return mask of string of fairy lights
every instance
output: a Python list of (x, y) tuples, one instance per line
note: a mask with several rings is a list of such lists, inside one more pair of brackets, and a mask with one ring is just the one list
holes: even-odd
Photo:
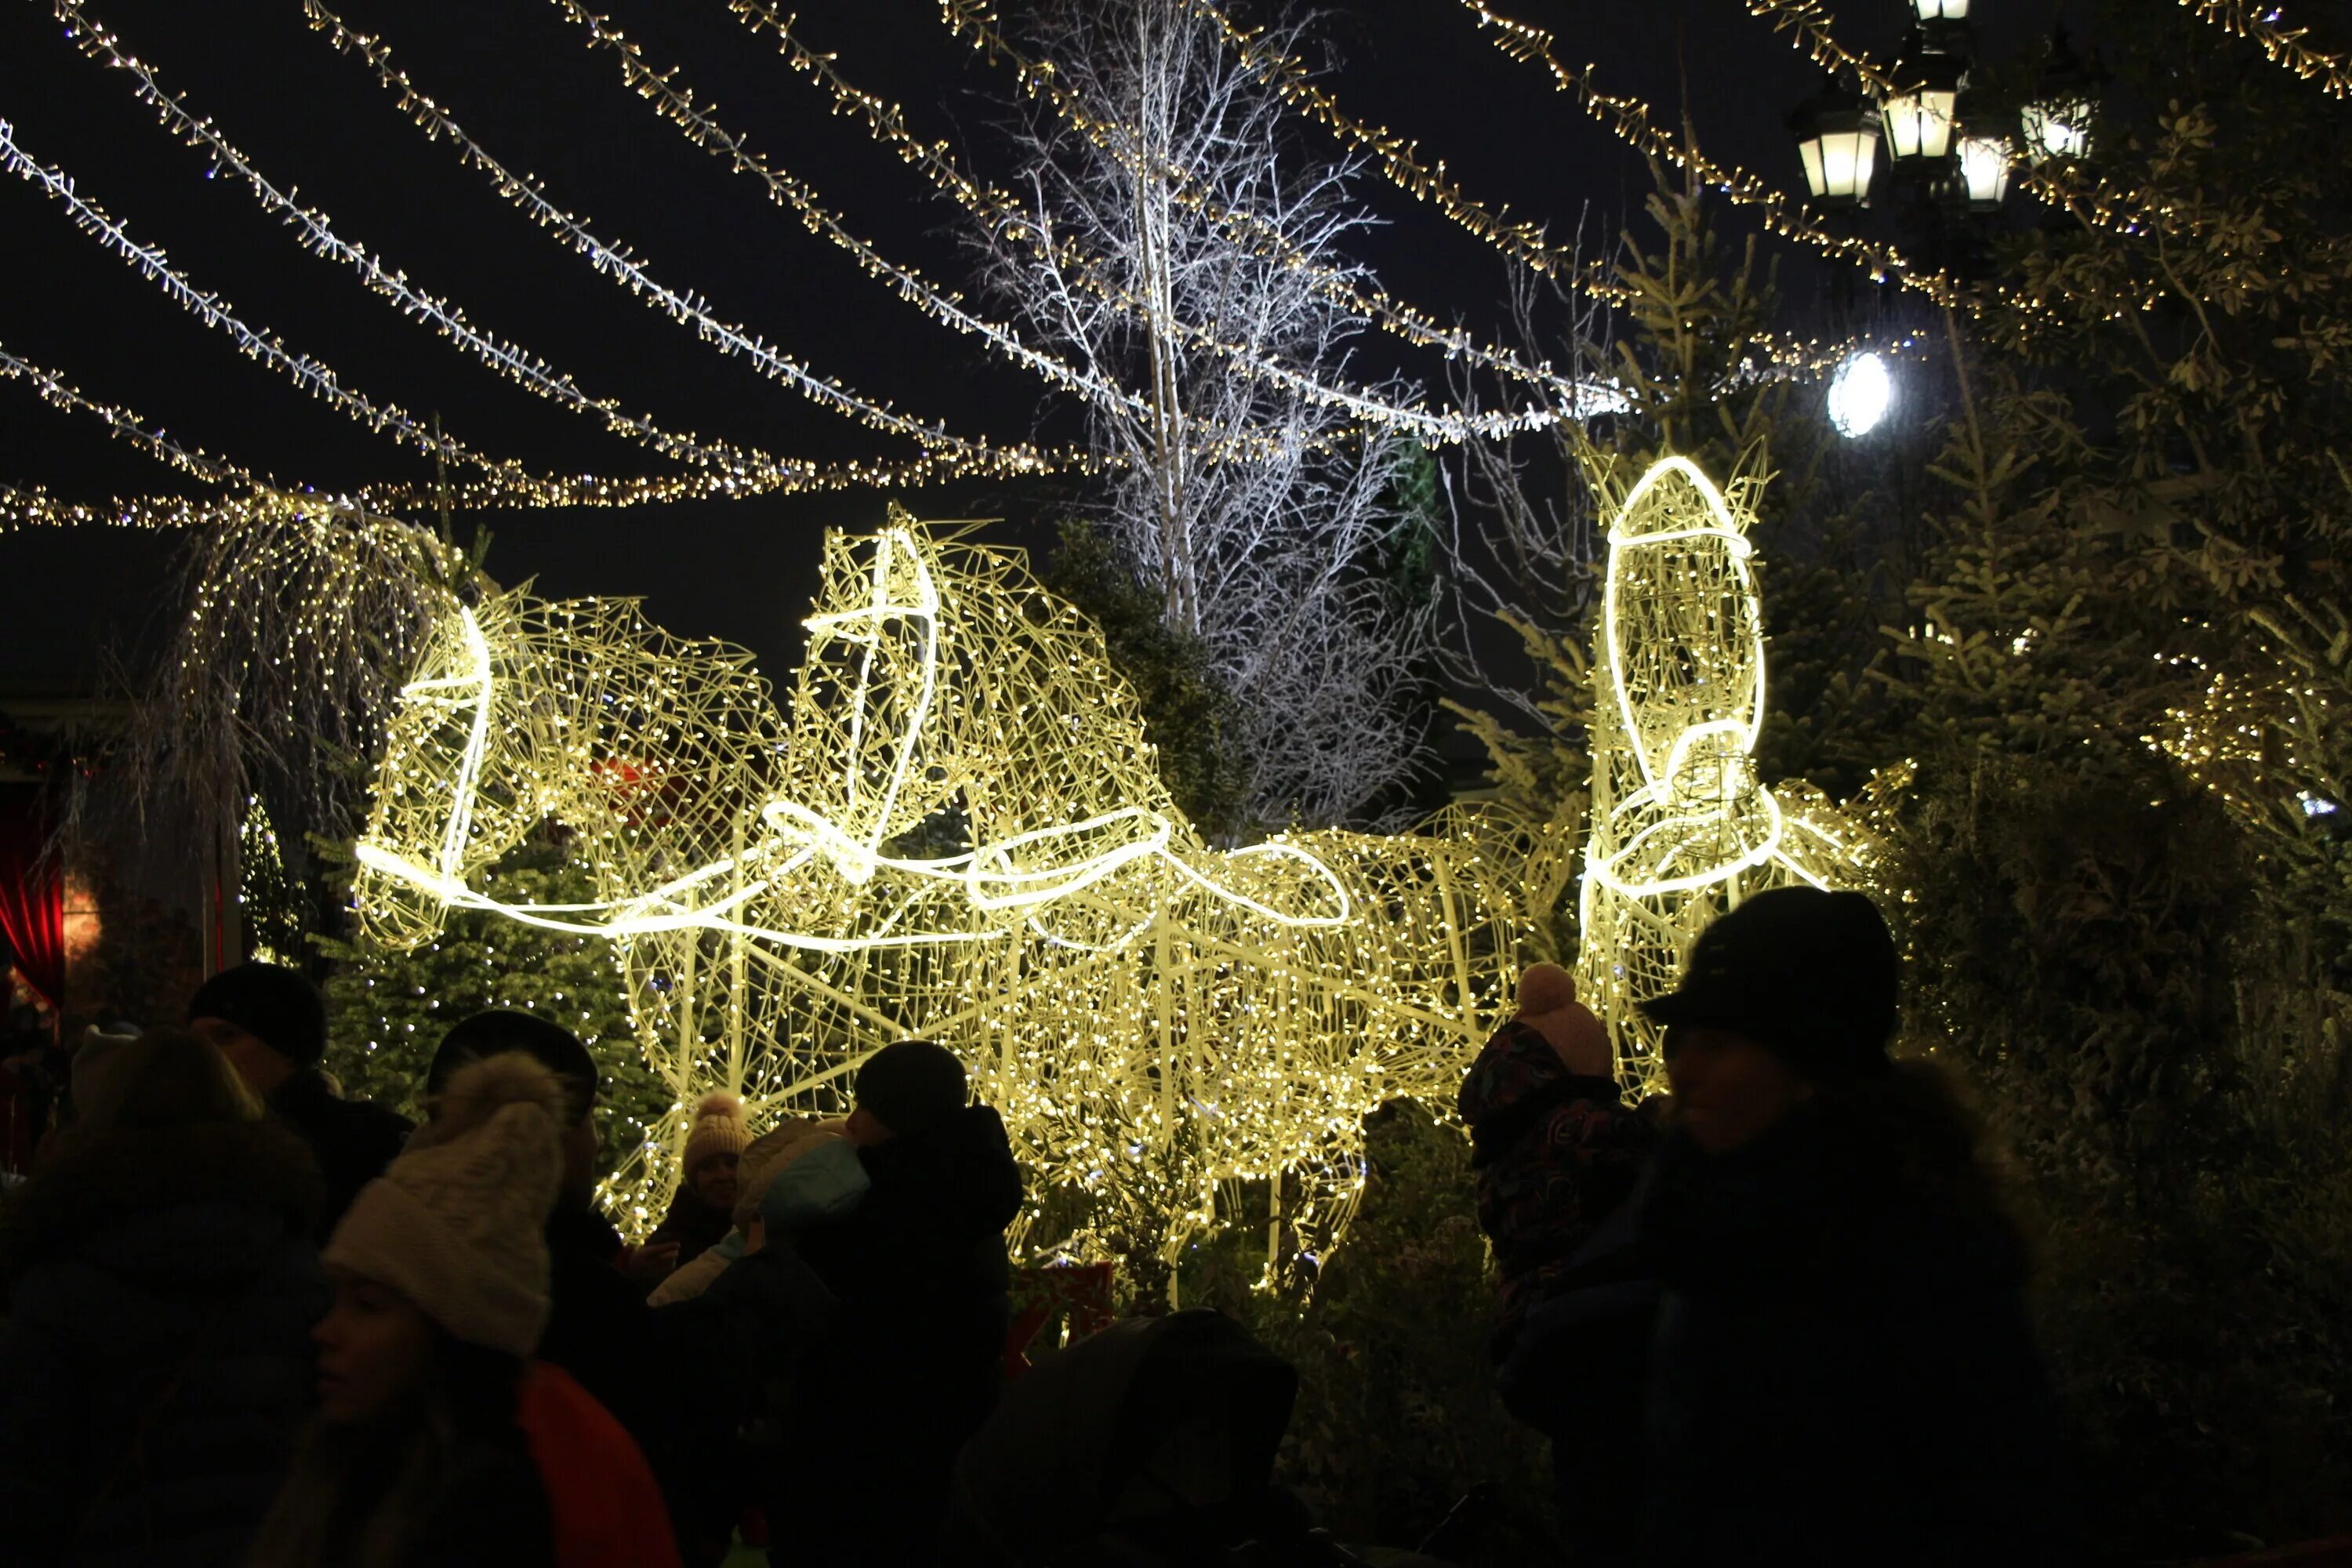
[[(990, 5), (945, 4), (940, 17), (950, 31), (990, 58), (1010, 66), (1025, 95), (1046, 103), (1061, 120), (1139, 177), (1151, 178), (1175, 205), (1202, 213), (1228, 240), (1303, 275), (1324, 299), (1419, 347), (1433, 349), (1545, 392), (1562, 406), (1487, 420), (1450, 420), (1441, 433), (1448, 440), (1495, 434), (1556, 422), (1563, 412), (1591, 413), (1622, 405), (1614, 388), (1563, 377), (1547, 363), (1534, 364), (1458, 327), (1451, 327), (1349, 271), (1317, 259), (1263, 216), (1220, 205), (1195, 172), (1169, 160), (1144, 161), (1125, 128), (1087, 111), (1078, 96), (1062, 86), (1051, 64), (1028, 58), (1010, 44)], [(754, 32), (772, 31), (788, 67), (827, 90), (838, 109), (862, 119), (874, 139), (883, 142), (981, 223), (1052, 259), (1103, 296), (1140, 315), (1145, 306), (1105, 284), (1103, 259), (1077, 253), (1068, 241), (1051, 242), (1015, 197), (999, 187), (982, 185), (954, 163), (942, 142), (922, 141), (906, 127), (903, 110), (847, 81), (831, 55), (811, 48), (792, 33), (795, 19), (758, 0), (730, 0), (730, 11)], [(1365, 394), (1351, 389), (1343, 405), (1382, 423), (1411, 416), (1423, 435), (1431, 430), (1420, 409), (1364, 410)], [(1209, 341), (1201, 345), (1256, 368), (1262, 363), (1244, 346)]]
[[(1633, 290), (1610, 278), (1607, 263), (1584, 259), (1576, 243), (1554, 244), (1545, 224), (1510, 219), (1507, 206), (1490, 205), (1472, 196), (1440, 160), (1433, 163), (1421, 157), (1419, 142), (1350, 115), (1317, 80), (1310, 66), (1267, 45), (1263, 28), (1246, 28), (1205, 2), (1194, 9), (1218, 27), (1223, 39), (1249, 68), (1258, 72), (1293, 110), (1323, 129), (1406, 195), (1432, 205), (1442, 216), (1517, 266), (1603, 304), (1624, 308), (1637, 300)], [(1810, 380), (1842, 361), (1854, 345), (1792, 342), (1764, 331), (1756, 335), (1752, 347), (1773, 373)], [(1855, 261), (1859, 253), (1816, 227), (1801, 225), (1776, 231), (1822, 246), (1834, 259)], [(1660, 155), (1678, 167), (1692, 168), (1738, 201), (1734, 184), (1684, 159), (1678, 146), (1667, 141)], [(985, 9), (985, 0), (941, 0), (942, 7), (957, 14)], [(1646, 126), (1646, 106), (1628, 98), (1609, 101), (1643, 110), (1641, 121)], [(1768, 190), (1755, 176), (1741, 175), (1759, 191)], [(1525, 34), (1549, 40), (1549, 35), (1530, 27)]]
[(247, 186), (261, 206), (294, 232), (305, 250), (351, 267), (368, 289), (521, 387), (573, 413), (599, 417), (611, 433), (638, 442), (672, 459), (720, 471), (764, 487), (801, 482), (812, 467), (803, 461), (780, 458), (759, 449), (665, 430), (646, 416), (625, 413), (614, 397), (592, 397), (546, 360), (512, 341), (484, 332), (449, 299), (426, 292), (369, 249), (339, 236), (325, 213), (279, 190), (211, 121), (189, 110), (184, 98), (165, 89), (150, 66), (121, 47), (116, 37), (94, 21), (75, 0), (56, 0), (55, 11), (67, 24), (67, 37), (90, 59), (126, 73), (140, 101), (155, 110), (159, 126), (205, 152), (215, 173), (226, 168)]
[[(2021, 160), (2011, 154), (2011, 173), (2027, 191), (2084, 224), (2135, 237), (2158, 231), (2237, 249), (2227, 234), (2216, 235), (2195, 228), (2165, 199), (2144, 189), (2131, 187), (2103, 171), (2094, 174), (2074, 159)], [(1746, 0), (1750, 14), (1771, 22), (1776, 33), (1785, 32), (1824, 69), (1848, 72), (1881, 100), (1904, 90), (1888, 69), (1840, 44), (1832, 33), (1830, 10), (1818, 0)], [(2038, 303), (2025, 297), (2004, 291), (2000, 300), (2031, 319), (2042, 313)], [(2198, 9), (2198, 0), (2182, 0), (2182, 4)]]
[(2247, 0), (2179, 0), (2179, 4), (2204, 22), (2256, 44), (2269, 61), (2317, 86), (2331, 98), (2352, 98), (2352, 60), (2343, 55), (2326, 52), (2303, 42), (2310, 34), (2309, 27), (2284, 26), (2284, 8), (2272, 4), (2250, 5)]
[[(305, 248), (350, 267), (371, 289), (524, 387), (704, 472), (680, 477), (533, 476), (510, 459), (495, 458), (346, 384), (326, 364), (243, 322), (222, 297), (205, 290), (78, 192), (64, 171), (32, 158), (0, 121), (0, 161), (63, 205), (75, 223), (240, 348), (365, 427), (478, 474), (453, 486), (373, 486), (370, 505), (620, 505), (877, 485), (910, 487), (974, 474), (1099, 468), (1108, 458), (964, 438), (860, 395), (713, 315), (699, 292), (667, 289), (625, 247), (608, 243), (493, 157), (392, 65), (382, 40), (352, 30), (316, 0), (306, 0), (306, 16), (341, 51), (357, 54), (425, 135), (449, 139), (501, 195), (604, 273), (719, 346), (822, 404), (879, 430), (916, 439), (924, 454), (912, 461), (817, 464), (668, 430), (585, 392), (536, 354), (476, 328), (459, 306), (418, 289), (378, 255), (337, 235), (323, 213), (275, 186), (208, 119), (197, 116), (77, 0), (54, 0), (68, 37), (89, 58), (128, 73), (163, 126), (240, 178), (263, 207), (292, 227)], [(938, 321), (982, 338), (1066, 390), (1138, 409), (1138, 395), (1020, 341), (1011, 327), (978, 317), (955, 296), (856, 239), (803, 179), (777, 167), (724, 128), (672, 70), (656, 69), (616, 26), (572, 0), (553, 0), (561, 13), (619, 58), (624, 81), (697, 143), (761, 180), (771, 196)], [(1489, 414), (1442, 414), (1318, 380), (1259, 359), (1249, 368), (1344, 409), (1362, 423), (1400, 425), (1438, 442), (1492, 437), (1612, 407), (1622, 400), (1441, 325), (1424, 312), (1324, 268), (1318, 286), (1343, 289), (1342, 302), (1402, 337), (1552, 393), (1555, 405)], [(1019, 210), (1008, 196), (964, 177), (937, 145), (918, 142), (897, 110), (850, 84), (826, 58), (804, 48), (771, 7), (737, 0), (731, 8), (751, 27), (773, 29), (793, 69), (806, 71), (982, 221), (1010, 222)], [(194, 516), (175, 498), (64, 509), (39, 491), (12, 491), (12, 516), (60, 521), (87, 515), (155, 520)], [(1005, 48), (991, 9), (943, 0), (942, 19), (978, 46), (1003, 49), (1032, 90), (1050, 74)], [(1815, 376), (1844, 351), (1767, 345), (1773, 371)], [(1268, 441), (1258, 432), (1216, 432), (1202, 447), (1210, 460), (1253, 454)], [(1279, 247), (1288, 241), (1249, 216), (1209, 211), (1231, 234)], [(1572, 281), (1604, 299), (1625, 300), (1628, 292), (1587, 267)], [(1247, 352), (1186, 327), (1202, 347), (1245, 356)], [(1204, 6), (1239, 47), (1248, 43), (1221, 14)], [(1251, 61), (1302, 79), (1295, 61)], [(1099, 138), (1107, 128), (1073, 113), (1073, 121)], [(1174, 189), (1193, 191), (1183, 171), (1170, 170)], [(1077, 109), (1064, 93), (1056, 111)]]
[(1939, 306), (1977, 308), (1947, 273), (1922, 270), (1891, 245), (1855, 235), (1830, 233), (1808, 204), (1792, 200), (1783, 190), (1743, 168), (1717, 162), (1652, 121), (1649, 102), (1637, 97), (1605, 92), (1594, 84), (1592, 67), (1572, 70), (1557, 58), (1552, 32), (1499, 14), (1483, 0), (1458, 0), (1475, 16), (1481, 29), (1494, 29), (1496, 46), (1516, 60), (1541, 66), (1552, 78), (1557, 89), (1570, 96), (1588, 115), (1644, 155), (1689, 173), (1735, 205), (1755, 210), (1770, 231), (1811, 246), (1832, 258), (1863, 268), (1874, 281), (1892, 280), (1920, 292)]
[(428, 140), (450, 142), (463, 163), (485, 175), (499, 195), (608, 278), (677, 322), (692, 325), (702, 341), (747, 361), (765, 375), (878, 432), (905, 437), (971, 465), (969, 472), (1047, 472), (1087, 466), (1082, 450), (1045, 454), (1025, 442), (999, 447), (954, 435), (938, 422), (914, 419), (791, 357), (741, 326), (717, 319), (699, 290), (675, 290), (656, 281), (631, 247), (600, 238), (587, 228), (585, 220), (556, 205), (535, 177), (513, 173), (463, 129), (451, 114), (392, 63), (392, 48), (381, 37), (355, 31), (317, 0), (304, 0), (304, 13), (313, 29), (324, 32), (336, 51), (358, 58)]

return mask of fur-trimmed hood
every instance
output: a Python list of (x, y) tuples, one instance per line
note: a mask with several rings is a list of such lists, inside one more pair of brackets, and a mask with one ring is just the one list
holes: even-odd
[(321, 1201), (321, 1180), (308, 1148), (299, 1137), (266, 1121), (195, 1122), (164, 1128), (75, 1130), (63, 1134), (9, 1207), (0, 1236), (0, 1279), (12, 1283), (24, 1269), (45, 1260), (78, 1255), (111, 1272), (139, 1276), (173, 1273), (194, 1279), (216, 1270), (242, 1270), (286, 1235), (308, 1235)]

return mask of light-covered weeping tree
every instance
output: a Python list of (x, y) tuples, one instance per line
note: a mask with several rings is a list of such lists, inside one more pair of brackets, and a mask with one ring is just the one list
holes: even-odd
[[(1090, 440), (1108, 466), (1090, 517), (1160, 598), (1167, 626), (1203, 646), (1210, 671), (1237, 700), (1235, 750), (1249, 771), (1249, 818), (1259, 826), (1354, 818), (1413, 771), (1424, 728), (1423, 680), (1433, 616), (1392, 569), (1402, 519), (1393, 483), (1411, 446), (1330, 399), (1365, 321), (1334, 299), (1333, 280), (1368, 279), (1341, 247), (1371, 220), (1349, 197), (1353, 165), (1315, 162), (1296, 143), (1265, 71), (1236, 58), (1196, 0), (1045, 0), (1031, 24), (1030, 47), (1052, 66), (1055, 89), (1025, 97), (1013, 129), (1029, 223), (982, 238), (984, 276), (1034, 335), (1128, 395), (1115, 406), (1089, 405)], [(1301, 25), (1276, 23), (1267, 58), (1297, 54)]]

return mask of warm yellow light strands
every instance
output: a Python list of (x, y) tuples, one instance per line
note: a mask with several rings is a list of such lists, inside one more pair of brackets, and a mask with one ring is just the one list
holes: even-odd
[(0, 378), (28, 381), (43, 400), (63, 410), (90, 414), (108, 425), (110, 436), (129, 442), (165, 464), (206, 483), (257, 485), (265, 482), (253, 471), (225, 458), (187, 447), (169, 438), (161, 428), (148, 429), (148, 422), (130, 410), (89, 398), (54, 372), (0, 348)]
[(1850, 72), (1872, 93), (1884, 98), (1900, 90), (1892, 77), (1870, 58), (1843, 47), (1829, 30), (1833, 19), (1829, 7), (1819, 0), (1744, 0), (1749, 15), (1770, 23), (1775, 33), (1790, 32), (1792, 42), (1825, 70)]
[(1754, 208), (1771, 231), (1813, 247), (1832, 258), (1866, 268), (1875, 281), (1890, 278), (1941, 304), (1969, 306), (1948, 275), (1919, 271), (1893, 247), (1859, 237), (1830, 234), (1804, 204), (1793, 202), (1782, 190), (1746, 170), (1716, 163), (1651, 122), (1648, 103), (1639, 99), (1603, 92), (1591, 83), (1591, 69), (1573, 71), (1556, 58), (1551, 32), (1500, 15), (1481, 0), (1460, 0), (1484, 27), (1496, 29), (1496, 45), (1513, 58), (1541, 65), (1552, 77), (1557, 89), (1573, 97), (1589, 116), (1607, 126), (1622, 142), (1649, 156), (1691, 172), (1736, 205)]
[(1663, 1078), (1660, 1035), (1633, 1005), (1672, 989), (1687, 947), (1720, 911), (1759, 889), (1801, 880), (1818, 886), (1853, 878), (1869, 853), (1865, 836), (1808, 784), (1764, 785), (1751, 755), (1765, 710), (1764, 639), (1744, 481), (1729, 499), (1690, 460), (1672, 456), (1654, 464), (1610, 510), (1609, 559), (1596, 656), (1590, 833), (1580, 900), (1580, 990), (1608, 1023), (1622, 1067), (1652, 1084)]
[(168, 261), (163, 250), (131, 240), (126, 229), (77, 191), (74, 182), (60, 170), (35, 160), (18, 142), (12, 122), (0, 119), (0, 171), (19, 176), (61, 205), (78, 226), (157, 284), (167, 297), (206, 324), (233, 337), (242, 353), (287, 374), (299, 387), (369, 427), (428, 454), (437, 454), (452, 461), (508, 474), (513, 467), (486, 458), (450, 437), (437, 436), (395, 405), (380, 404), (345, 387), (331, 369), (310, 356), (293, 354), (276, 335), (247, 327), (224, 298), (199, 289)]
[(973, 335), (1062, 389), (1138, 415), (1148, 414), (1139, 398), (1055, 356), (1027, 346), (1011, 328), (967, 310), (958, 295), (933, 285), (914, 269), (891, 262), (853, 234), (821, 201), (808, 184), (779, 167), (717, 122), (713, 107), (697, 103), (692, 89), (680, 87), (678, 68), (659, 69), (649, 64), (641, 49), (606, 19), (572, 0), (551, 0), (568, 20), (586, 30), (592, 44), (615, 54), (625, 82), (693, 143), (760, 182), (773, 202), (794, 212), (808, 229), (852, 256), (868, 275), (887, 283), (904, 300), (941, 323)]
[(352, 29), (317, 0), (304, 0), (304, 12), (314, 30), (325, 31), (333, 48), (358, 57), (385, 89), (395, 95), (400, 109), (430, 141), (448, 140), (465, 163), (483, 174), (502, 197), (604, 275), (673, 320), (694, 327), (699, 338), (725, 353), (740, 356), (761, 372), (817, 403), (887, 434), (907, 437), (977, 473), (1051, 471), (1082, 458), (1083, 454), (1045, 455), (1024, 442), (1000, 447), (952, 435), (936, 422), (919, 421), (817, 373), (740, 327), (716, 318), (698, 290), (677, 291), (657, 282), (630, 247), (600, 238), (587, 229), (584, 220), (554, 205), (535, 177), (515, 174), (467, 133), (445, 108), (421, 90), (391, 61), (392, 48), (379, 37)]
[[(1251, 68), (1264, 72), (1287, 104), (1367, 159), (1396, 187), (1435, 206), (1443, 216), (1510, 260), (1603, 303), (1622, 308), (1635, 302), (1633, 291), (1610, 279), (1604, 263), (1582, 261), (1575, 247), (1551, 244), (1545, 225), (1508, 220), (1507, 208), (1491, 208), (1468, 195), (1441, 161), (1432, 164), (1420, 158), (1418, 142), (1349, 116), (1329, 93), (1316, 84), (1306, 63), (1274, 52), (1262, 42), (1263, 29), (1244, 28), (1205, 3), (1198, 10), (1220, 27), (1229, 47)], [(1751, 342), (1776, 373), (1812, 378), (1842, 362), (1852, 347), (1785, 342), (1769, 333), (1758, 333)], [(962, 11), (962, 0), (942, 0), (942, 5)]]
[(159, 124), (236, 174), (261, 205), (294, 231), (304, 249), (352, 268), (370, 290), (400, 308), (404, 314), (431, 323), (441, 335), (518, 384), (574, 413), (598, 416), (610, 432), (641, 443), (673, 459), (719, 470), (756, 483), (770, 478), (795, 483), (809, 471), (809, 464), (780, 459), (760, 450), (667, 431), (646, 417), (625, 413), (616, 399), (592, 397), (540, 357), (511, 341), (484, 333), (451, 300), (427, 293), (362, 246), (338, 237), (322, 210), (299, 204), (278, 188), (207, 120), (194, 115), (180, 97), (164, 89), (149, 66), (120, 47), (116, 40), (73, 0), (56, 0), (56, 15), (68, 24), (68, 36), (88, 58), (129, 74), (139, 100), (155, 109)]
[[(744, 1092), (757, 1117), (840, 1108), (857, 1062), (888, 1039), (919, 1033), (958, 1049), (982, 1094), (1001, 1107), (1035, 1184), (1022, 1245), (1034, 1256), (1097, 1256), (1148, 1245), (1172, 1250), (1190, 1230), (1238, 1218), (1236, 1183), (1275, 1184), (1286, 1255), (1328, 1246), (1361, 1190), (1361, 1117), (1400, 1094), (1448, 1100), (1517, 960), (1513, 882), (1481, 819), (1458, 816), (1400, 838), (1318, 832), (1221, 854), (1203, 844), (1166, 795), (1132, 695), (1109, 668), (1097, 631), (1032, 582), (1019, 560), (901, 521), (868, 540), (829, 535), (824, 587), (787, 721), (740, 650), (670, 640), (622, 603), (539, 604), (511, 594), (445, 616), (395, 716), (362, 852), (362, 919), (387, 941), (422, 942), (452, 904), (611, 938), (622, 953), (644, 1042), (678, 1105), (608, 1195), (635, 1228), (659, 1214), (693, 1100), (710, 1086)], [(481, 873), (520, 837), (551, 816), (565, 824), (597, 879), (593, 901), (562, 908), (498, 903), (477, 890)]]
[(2309, 27), (2285, 27), (2284, 8), (2271, 4), (2251, 5), (2245, 0), (2179, 0), (2202, 21), (2257, 44), (2268, 60), (2305, 80), (2317, 84), (2328, 96), (2339, 99), (2352, 97), (2352, 61), (2342, 55), (2326, 53), (2305, 43)]

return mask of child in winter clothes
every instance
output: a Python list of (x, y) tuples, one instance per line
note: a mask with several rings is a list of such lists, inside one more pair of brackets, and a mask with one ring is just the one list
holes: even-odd
[(725, 1237), (733, 1226), (733, 1213), (741, 1184), (740, 1168), (748, 1140), (742, 1100), (733, 1094), (715, 1091), (698, 1104), (681, 1160), (684, 1175), (665, 1217), (646, 1239), (649, 1247), (675, 1247), (675, 1268), (688, 1266)]
[(165, 1028), (80, 1049), (73, 1073), (80, 1121), (48, 1142), (34, 1174), (12, 1203), (5, 1268), (9, 1297), (0, 1362), (0, 1554), (25, 1564), (165, 1563), (226, 1567), (240, 1563), (281, 1480), (310, 1397), (310, 1329), (329, 1299), (310, 1236), (322, 1184), (302, 1140), (268, 1120), (223, 1056), (193, 1034)]
[(510, 1052), (466, 1064), (440, 1086), (432, 1118), (383, 1177), (362, 1189), (324, 1253), (335, 1289), (334, 1305), (318, 1327), (320, 1412), (251, 1559), (256, 1568), (318, 1568), (353, 1562), (404, 1568), (677, 1564), (665, 1504), (641, 1454), (616, 1421), (558, 1369), (529, 1361), (549, 1318), (551, 1263), (544, 1226), (564, 1173), (564, 1094), (554, 1075), (530, 1057)]
[(789, 1121), (748, 1143), (740, 1158), (740, 1193), (731, 1214), (732, 1227), (723, 1238), (666, 1279), (649, 1299), (655, 1308), (672, 1305), (698, 1297), (735, 1261), (768, 1240), (781, 1240), (805, 1226), (846, 1211), (857, 1202), (870, 1184), (845, 1135), (845, 1121)]
[(1472, 1133), (1479, 1223), (1494, 1246), (1501, 1278), (1501, 1310), (1493, 1350), (1498, 1363), (1505, 1358), (1530, 1308), (1545, 1299), (1604, 1218), (1624, 1203), (1656, 1141), (1652, 1121), (1622, 1101), (1606, 1031), (1598, 1017), (1578, 1001), (1572, 976), (1555, 964), (1538, 963), (1520, 979), (1517, 1013), (1494, 1034), (1472, 1067), (1458, 1099), (1458, 1111)]
[(855, 1207), (868, 1185), (855, 1148), (841, 1135), (842, 1123), (792, 1121), (751, 1142), (742, 1155), (743, 1189), (734, 1210), (735, 1226), (725, 1238), (665, 1280), (653, 1298), (655, 1324), (665, 1339), (731, 1375), (695, 1381), (685, 1393), (673, 1491), (692, 1563), (723, 1559), (730, 1532), (746, 1510), (768, 1501), (782, 1428), (805, 1420), (799, 1368), (813, 1347), (824, 1345), (836, 1302), (796, 1255), (791, 1239), (808, 1225)]

